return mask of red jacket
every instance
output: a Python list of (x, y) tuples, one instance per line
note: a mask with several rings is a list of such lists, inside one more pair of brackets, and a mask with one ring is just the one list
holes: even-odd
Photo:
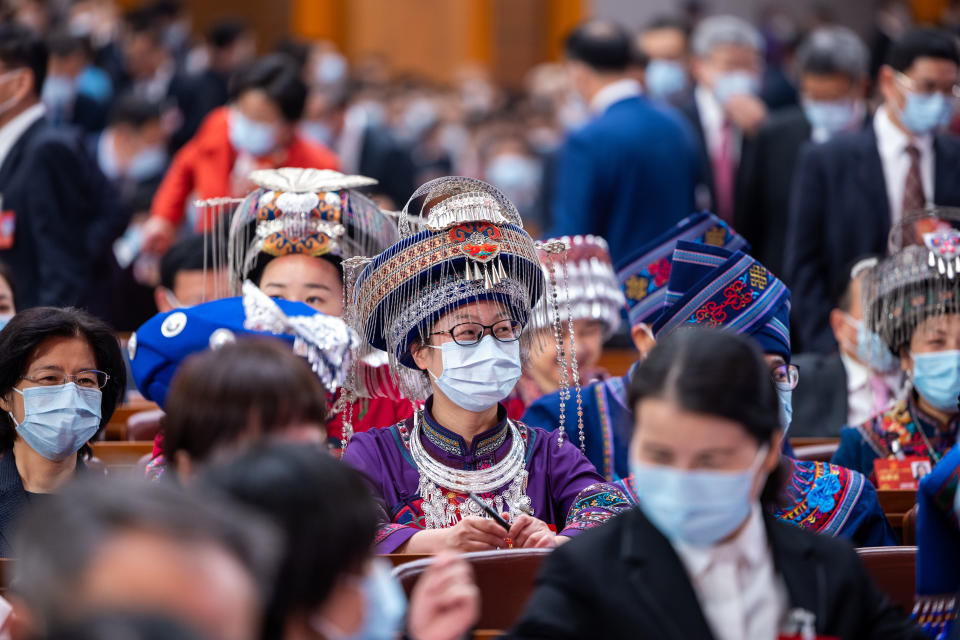
[[(184, 218), (188, 198), (204, 199), (231, 196), (231, 172), (238, 155), (229, 141), (228, 121), (229, 107), (221, 107), (211, 112), (203, 122), (195, 136), (176, 154), (153, 199), (150, 216), (159, 216), (178, 226)], [(270, 158), (257, 159), (263, 168), (288, 166), (301, 168), (338, 169), (339, 165), (336, 155), (328, 149), (301, 138), (295, 133), (293, 139), (286, 149), (280, 151)]]

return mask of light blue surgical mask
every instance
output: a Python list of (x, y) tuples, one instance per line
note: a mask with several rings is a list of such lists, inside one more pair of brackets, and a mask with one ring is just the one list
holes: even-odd
[(484, 175), (486, 180), (503, 191), (511, 202), (515, 204), (520, 211), (526, 213), (535, 203), (540, 187), (542, 170), (538, 161), (528, 156), (516, 153), (504, 153), (496, 156), (484, 169)]
[(860, 101), (850, 100), (827, 101), (803, 100), (803, 110), (813, 129), (816, 136), (820, 131), (824, 137), (815, 141), (822, 142), (836, 134), (856, 127), (862, 117)]
[(759, 450), (750, 467), (742, 471), (689, 471), (631, 460), (630, 467), (634, 487), (639, 499), (639, 507), (655, 527), (669, 540), (697, 546), (712, 546), (730, 535), (746, 520), (755, 501), (752, 492), (757, 473), (769, 450), (765, 444)]
[(72, 382), (61, 385), (30, 387), (23, 390), (13, 389), (23, 397), (24, 411), (24, 420), (18, 425), (12, 413), (8, 412), (19, 436), (38, 454), (52, 461), (61, 461), (74, 454), (95, 435), (100, 426), (102, 395), (101, 390), (81, 387)]
[(245, 116), (237, 109), (232, 109), (228, 118), (229, 136), (231, 144), (236, 150), (246, 152), (255, 156), (264, 156), (275, 150), (277, 138), (276, 126), (262, 123), (251, 119)]
[(719, 101), (722, 105), (726, 105), (729, 100), (735, 96), (740, 95), (758, 95), (760, 87), (758, 75), (749, 72), (741, 71), (731, 71), (720, 74), (716, 77), (713, 86), (713, 91)]
[(857, 328), (857, 356), (860, 361), (875, 371), (881, 373), (889, 373), (895, 371), (899, 363), (890, 351), (886, 344), (878, 334), (867, 329), (866, 325), (861, 321), (855, 321)]
[(647, 93), (653, 97), (662, 98), (667, 98), (682, 92), (687, 88), (687, 73), (683, 64), (672, 60), (654, 59), (647, 65), (645, 73), (645, 84)]
[(929, 404), (938, 410), (953, 413), (957, 412), (960, 393), (960, 351), (951, 350), (918, 354), (913, 354), (913, 368), (912, 375), (914, 388)]
[(391, 573), (388, 565), (383, 560), (375, 560), (372, 564), (370, 572), (360, 580), (360, 586), (365, 601), (364, 608), (363, 622), (359, 629), (353, 633), (345, 633), (330, 622), (321, 618), (316, 618), (311, 623), (314, 629), (329, 640), (391, 640), (396, 638), (401, 629), (407, 605), (403, 590)]
[(900, 113), (900, 120), (906, 128), (916, 135), (924, 135), (946, 126), (948, 124), (953, 111), (953, 102), (940, 92), (924, 94), (907, 91), (904, 107)]
[(787, 390), (778, 388), (776, 390), (779, 401), (779, 416), (784, 436), (786, 436), (792, 422), (792, 416), (793, 412), (792, 405), (792, 389)]
[(487, 334), (477, 345), (462, 346), (452, 341), (445, 343), (439, 347), (428, 345), (432, 348), (441, 350), (442, 364), (443, 369), (439, 377), (430, 374), (438, 388), (444, 395), (458, 406), (468, 411), (481, 412), (489, 409), (508, 396), (521, 376), (522, 372), (518, 341), (502, 342)]
[(334, 134), (332, 126), (326, 122), (321, 120), (305, 120), (300, 122), (299, 126), (299, 130), (302, 135), (310, 141), (324, 145), (328, 147), (332, 146), (334, 142)]
[(8, 314), (0, 314), (0, 330), (6, 327), (6, 326), (13, 317), (14, 314)]
[(71, 78), (60, 75), (48, 75), (44, 81), (41, 99), (46, 108), (51, 112), (52, 116), (57, 123), (65, 120), (73, 103), (76, 91), (75, 84)]
[(135, 154), (131, 160), (127, 172), (127, 176), (133, 180), (138, 182), (145, 181), (160, 175), (166, 169), (168, 157), (166, 151), (162, 145), (155, 145), (144, 149)]

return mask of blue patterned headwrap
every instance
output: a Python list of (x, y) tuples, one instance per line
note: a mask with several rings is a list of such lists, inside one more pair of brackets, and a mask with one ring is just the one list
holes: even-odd
[(673, 251), (678, 241), (685, 241), (720, 247), (733, 251), (740, 250), (749, 251), (749, 244), (723, 221), (711, 213), (703, 212), (689, 216), (667, 231), (643, 246), (616, 267), (618, 279), (626, 297), (629, 319), (632, 327), (640, 323), (652, 323), (663, 309), (666, 292), (666, 286), (670, 277)]
[(718, 327), (754, 337), (765, 353), (779, 354), (789, 363), (791, 356), (789, 329), (790, 294), (788, 288), (761, 264), (741, 251), (734, 252), (721, 248), (702, 244), (680, 241), (674, 251), (663, 311), (653, 326), (654, 335), (658, 338), (685, 324)]

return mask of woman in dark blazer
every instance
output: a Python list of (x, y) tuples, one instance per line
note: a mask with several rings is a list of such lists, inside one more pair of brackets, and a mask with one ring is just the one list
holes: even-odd
[(848, 542), (814, 534), (768, 516), (761, 505), (776, 499), (781, 487), (778, 453), (782, 437), (778, 416), (778, 400), (762, 355), (748, 339), (711, 329), (693, 329), (674, 332), (655, 348), (634, 375), (630, 391), (637, 422), (630, 450), (631, 469), (641, 506), (557, 549), (546, 562), (524, 615), (509, 637), (516, 638), (692, 639), (775, 638), (779, 634), (838, 638), (843, 640), (924, 639), (925, 635), (876, 588)]

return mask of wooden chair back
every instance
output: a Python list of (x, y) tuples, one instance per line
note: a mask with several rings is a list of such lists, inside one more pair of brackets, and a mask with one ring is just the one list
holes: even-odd
[(870, 547), (856, 549), (866, 569), (878, 586), (890, 599), (893, 603), (901, 607), (905, 613), (910, 613), (913, 607), (915, 596), (915, 563), (917, 547), (913, 546), (900, 546), (896, 547)]

